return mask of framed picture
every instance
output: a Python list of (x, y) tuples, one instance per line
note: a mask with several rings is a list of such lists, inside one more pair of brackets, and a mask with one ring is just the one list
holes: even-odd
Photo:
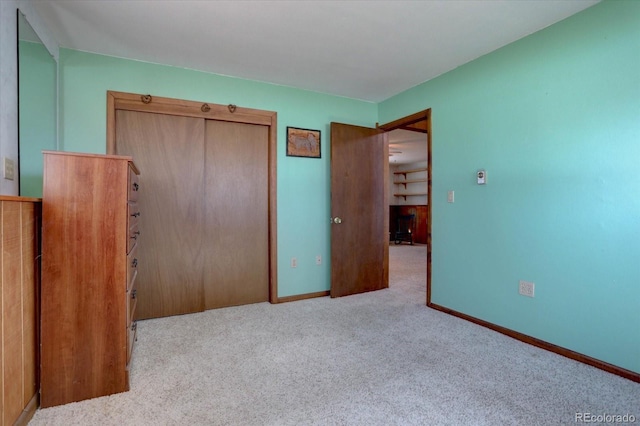
[(315, 130), (291, 127), (287, 127), (287, 156), (317, 158), (321, 158), (321, 130)]

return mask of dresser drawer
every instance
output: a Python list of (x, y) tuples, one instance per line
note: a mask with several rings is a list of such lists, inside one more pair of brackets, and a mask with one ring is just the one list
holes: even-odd
[(134, 282), (131, 288), (127, 293), (127, 326), (130, 326), (134, 320), (135, 311), (137, 304), (137, 286), (135, 282)]
[(139, 184), (139, 177), (131, 167), (129, 167), (129, 184), (128, 199), (131, 201), (138, 201), (138, 195), (140, 187)]
[(131, 251), (134, 247), (140, 236), (140, 233), (139, 228), (137, 223), (135, 224), (129, 228), (128, 238), (127, 253), (130, 253)]
[(140, 212), (138, 204), (134, 202), (130, 202), (129, 201), (127, 210), (128, 218), (128, 226), (129, 228), (135, 224), (139, 222)]
[(137, 329), (137, 322), (132, 322), (127, 328), (128, 341), (127, 344), (127, 364), (129, 364), (131, 357), (134, 344), (136, 339)]
[(137, 243), (127, 256), (127, 285), (126, 289), (127, 293), (132, 287), (137, 275), (138, 257), (137, 253), (138, 249)]

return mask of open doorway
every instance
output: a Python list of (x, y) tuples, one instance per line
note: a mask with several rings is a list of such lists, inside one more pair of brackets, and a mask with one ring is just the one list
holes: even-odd
[[(430, 305), (431, 244), (431, 133), (430, 110), (426, 110), (378, 127), (387, 131), (389, 146), (389, 206), (384, 206), (389, 211), (389, 264), (391, 272), (400, 264), (406, 264), (406, 271), (414, 271), (416, 281), (422, 282), (426, 292), (426, 304)], [(417, 263), (424, 265), (421, 270), (411, 266)]]

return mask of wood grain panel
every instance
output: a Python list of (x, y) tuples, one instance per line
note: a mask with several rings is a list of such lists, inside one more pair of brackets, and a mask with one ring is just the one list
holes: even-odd
[(342, 223), (332, 225), (331, 238), (331, 296), (336, 297), (376, 290), (388, 287), (388, 212), (384, 206), (388, 206), (388, 145), (386, 136), (381, 130), (336, 123), (331, 123), (331, 207), (332, 217), (341, 217)]
[(128, 389), (126, 370), (126, 318), (125, 305), (126, 275), (128, 163), (127, 159), (112, 159), (60, 153), (44, 153), (42, 288), (42, 360), (41, 364), (42, 378), (41, 405), (46, 407), (124, 391)]
[(269, 191), (268, 182), (269, 128), (265, 126), (207, 120), (205, 149), (206, 177), (205, 191), (206, 209), (205, 231), (206, 241), (204, 248), (205, 258), (204, 281), (206, 309), (269, 301)]
[(22, 287), (22, 318), (23, 364), (23, 407), (27, 405), (38, 390), (37, 385), (37, 377), (38, 355), (39, 350), (37, 329), (38, 313), (38, 283), (39, 277), (38, 256), (39, 252), (37, 232), (39, 204), (29, 203), (21, 203), (21, 211)]
[(38, 199), (30, 199), (23, 197), (0, 196), (1, 249), (0, 278), (0, 424), (26, 424), (33, 415), (37, 407), (34, 403), (37, 393), (38, 312), (37, 305), (39, 274), (39, 231), (40, 203)]
[(4, 424), (10, 424), (19, 417), (24, 406), (23, 402), (24, 386), (23, 379), (24, 361), (22, 351), (23, 344), (22, 335), (22, 320), (21, 237), (21, 203), (11, 202), (2, 202), (2, 280), (3, 284), (2, 301), (3, 325), (3, 339), (2, 343), (3, 355), (4, 409)]
[(116, 153), (134, 156), (140, 173), (139, 183), (141, 188), (138, 200), (138, 204), (142, 213), (139, 227), (141, 233), (138, 250), (139, 258), (137, 282), (139, 299), (136, 311), (137, 318), (153, 318), (202, 311), (204, 307), (202, 272), (203, 219), (204, 215), (203, 195), (204, 191), (204, 119), (120, 110), (116, 112)]

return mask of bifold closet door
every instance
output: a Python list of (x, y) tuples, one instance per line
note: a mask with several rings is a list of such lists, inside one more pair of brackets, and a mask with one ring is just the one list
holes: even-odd
[(269, 301), (268, 211), (268, 127), (257, 125), (207, 120), (205, 150), (206, 175), (205, 193), (206, 207), (205, 228), (206, 250), (204, 262), (204, 288), (206, 309)]
[(203, 273), (204, 213), (204, 163), (205, 119), (119, 110), (116, 113), (116, 154), (132, 156), (141, 173), (139, 178), (141, 187), (138, 203), (143, 218), (140, 222), (141, 237), (138, 249), (139, 258), (137, 282), (138, 290), (137, 318), (141, 319), (174, 315), (200, 311), (204, 310)]

